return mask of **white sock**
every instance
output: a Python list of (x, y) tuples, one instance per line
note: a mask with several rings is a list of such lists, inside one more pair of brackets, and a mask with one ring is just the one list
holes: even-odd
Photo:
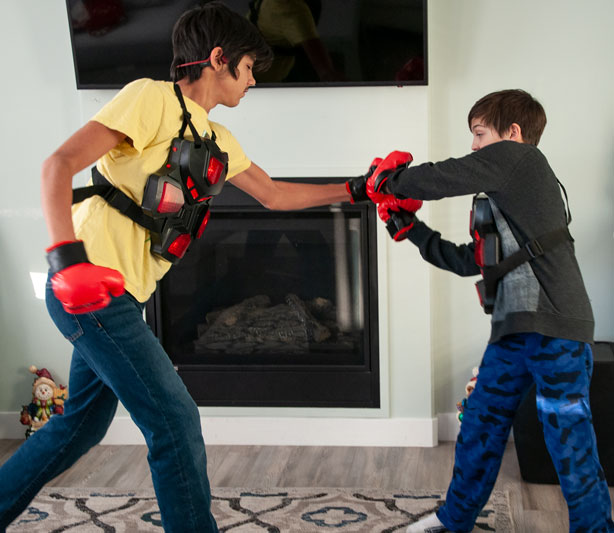
[(448, 531), (442, 523), (440, 522), (435, 513), (431, 513), (433, 514), (428, 515), (420, 520), (408, 526), (405, 533), (443, 533)]

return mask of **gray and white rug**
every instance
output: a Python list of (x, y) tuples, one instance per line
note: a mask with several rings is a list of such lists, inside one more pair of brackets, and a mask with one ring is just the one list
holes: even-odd
[[(416, 491), (337, 488), (274, 488), (263, 490), (232, 488), (214, 488), (212, 508), (221, 532), (241, 533), (258, 532), (276, 533), (323, 532), (403, 532), (407, 525), (436, 510), (445, 496), (445, 490), (422, 490)], [(55, 532), (88, 533), (92, 532), (119, 533), (163, 532), (156, 498), (152, 491), (120, 491), (112, 489), (47, 488), (42, 491), (16, 521), (7, 529), (7, 533), (50, 533)], [(476, 523), (475, 532), (513, 533), (507, 492), (494, 492)]]

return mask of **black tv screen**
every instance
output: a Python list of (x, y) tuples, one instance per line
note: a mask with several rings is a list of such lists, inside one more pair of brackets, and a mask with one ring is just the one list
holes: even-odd
[[(379, 85), (427, 85), (426, 0), (225, 0), (226, 5), (256, 23), (274, 52), (275, 60), (271, 70), (256, 75), (257, 87)], [(170, 80), (169, 70), (172, 59), (171, 36), (173, 26), (181, 13), (199, 3), (192, 0), (66, 0), (77, 85), (78, 89), (107, 89), (120, 88), (132, 80), (144, 77), (162, 80)]]

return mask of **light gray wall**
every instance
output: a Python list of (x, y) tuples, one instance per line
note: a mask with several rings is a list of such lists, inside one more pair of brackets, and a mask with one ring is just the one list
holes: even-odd
[[(614, 2), (607, 0), (580, 2), (573, 0), (466, 0), (456, 1), (430, 0), (429, 5), (429, 55), (430, 74), (429, 97), (430, 154), (435, 160), (469, 153), (471, 139), (467, 124), (467, 112), (478, 98), (492, 91), (509, 88), (523, 88), (539, 99), (545, 108), (549, 121), (539, 145), (568, 192), (573, 220), (570, 229), (576, 241), (576, 249), (596, 318), (596, 340), (614, 340), (614, 85), (613, 51)], [(432, 269), (431, 276), (432, 339), (436, 412), (453, 412), (474, 367), (478, 364), (488, 336), (489, 319), (480, 312), (472, 282)], [(454, 242), (468, 242), (469, 197), (435, 202), (432, 206), (432, 223)]]
[[(261, 89), (251, 92), (237, 110), (215, 109), (211, 117), (228, 125), (254, 160), (275, 176), (360, 174), (373, 157), (395, 149), (410, 149), (418, 162), (468, 153), (470, 142), (465, 116), (472, 103), (485, 93), (502, 88), (521, 87), (533, 92), (543, 103), (550, 119), (541, 146), (570, 195), (578, 255), (596, 313), (598, 338), (613, 340), (614, 329), (613, 142), (611, 31), (614, 20), (614, 4), (611, 0), (557, 1), (430, 0), (429, 5), (429, 48), (430, 86), (398, 88)], [(0, 195), (0, 243), (3, 248), (0, 282), (0, 411), (17, 411), (29, 398), (32, 376), (26, 369), (31, 364), (47, 367), (60, 383), (68, 377), (69, 346), (50, 323), (43, 302), (35, 298), (29, 272), (45, 272), (44, 248), (49, 244), (40, 210), (39, 179), (41, 161), (112, 95), (107, 91), (76, 92), (64, 1), (54, 0), (9, 1), (4, 7), (5, 28), (0, 37), (6, 81), (0, 89), (5, 105), (1, 130), (4, 194)], [(392, 243), (380, 231), (381, 299), (384, 408), (373, 416), (429, 418), (438, 412), (451, 412), (482, 353), (488, 334), (488, 319), (479, 311), (472, 282), (430, 269), (411, 246)], [(423, 216), (455, 242), (467, 242), (469, 197), (432, 203), (423, 209)], [(208, 410), (207, 414), (293, 415), (293, 410)], [(301, 411), (308, 416), (323, 416), (320, 410)], [(287, 135), (288, 126), (296, 126), (296, 136)]]
[(0, 285), (0, 411), (12, 411), (29, 402), (33, 375), (27, 371), (30, 364), (47, 367), (55, 378), (64, 383), (68, 375), (69, 348), (49, 320), (43, 301), (36, 299), (29, 273), (47, 271), (44, 253), (48, 240), (41, 213), (39, 179), (41, 162), (65, 138), (79, 126), (79, 104), (75, 87), (65, 3), (59, 0), (24, 2), (11, 0), (3, 4), (3, 30), (0, 34), (2, 57), (3, 81), (0, 93), (3, 104), (1, 127), (2, 192), (0, 196), (0, 245), (3, 251), (0, 257), (1, 270)]

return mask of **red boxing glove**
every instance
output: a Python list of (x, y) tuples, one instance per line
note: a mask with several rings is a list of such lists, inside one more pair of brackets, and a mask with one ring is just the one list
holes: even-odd
[(65, 311), (72, 314), (77, 314), (91, 312), (106, 307), (110, 301), (110, 296), (120, 296), (125, 292), (123, 275), (117, 271), (109, 268), (97, 266), (88, 261), (84, 246), (82, 241), (64, 241), (47, 248), (47, 259), (50, 265), (52, 276), (51, 281), (54, 294), (62, 304)]
[(393, 151), (385, 159), (381, 161), (373, 173), (367, 180), (366, 189), (367, 194), (374, 203), (379, 203), (385, 199), (389, 194), (383, 191), (384, 185), (389, 176), (396, 171), (407, 167), (413, 161), (413, 157), (410, 152)]
[(422, 200), (406, 199), (398, 199), (391, 195), (387, 195), (377, 206), (378, 214), (381, 219), (386, 223), (387, 230), (393, 239), (398, 242), (404, 240), (413, 226), (415, 219), (415, 212), (422, 207)]
[(377, 157), (373, 159), (373, 160), (366, 175), (368, 179), (373, 173), (379, 164), (383, 161), (382, 158)]

